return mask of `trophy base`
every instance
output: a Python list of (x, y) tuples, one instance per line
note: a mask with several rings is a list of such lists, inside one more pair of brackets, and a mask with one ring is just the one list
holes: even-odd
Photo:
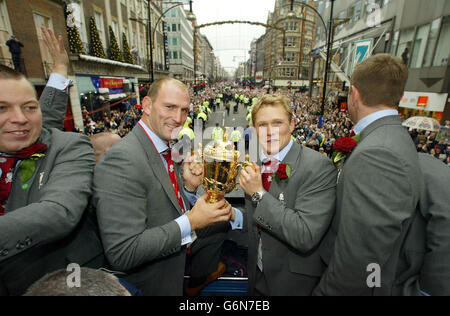
[(216, 192), (217, 191), (208, 190), (207, 193), (208, 197), (207, 195), (206, 202), (207, 202), (211, 204), (216, 203), (222, 199), (224, 198), (225, 194)]

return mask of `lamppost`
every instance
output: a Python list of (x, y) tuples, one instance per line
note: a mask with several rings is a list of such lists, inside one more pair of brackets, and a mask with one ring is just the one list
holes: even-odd
[[(327, 48), (324, 79), (323, 92), (321, 106), (321, 112), (318, 127), (321, 128), (323, 124), (323, 119), (325, 108), (326, 89), (327, 87), (328, 74), (330, 58), (329, 59), (331, 47), (331, 39), (333, 20), (333, 14), (334, 4), (335, 0), (330, 0), (331, 2), (330, 15), (328, 29), (323, 19), (323, 18), (316, 9), (302, 1), (301, 5), (311, 8), (318, 16), (323, 24), (325, 29), (325, 33), (327, 40)], [(288, 17), (296, 16), (293, 10), (293, 6), (294, 0), (291, 0), (291, 12), (289, 12)], [(311, 85), (310, 88), (311, 90)]]

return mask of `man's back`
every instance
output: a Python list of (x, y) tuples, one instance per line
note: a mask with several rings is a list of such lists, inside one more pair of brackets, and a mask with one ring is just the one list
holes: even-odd
[[(337, 193), (337, 211), (330, 230), (325, 239), (321, 254), (325, 261), (329, 263), (329, 272), (321, 282), (318, 292), (327, 295), (400, 295), (403, 284), (397, 284), (397, 276), (405, 271), (398, 271), (399, 259), (403, 241), (413, 219), (419, 197), (421, 175), (417, 155), (411, 138), (401, 125), (399, 118), (395, 116), (388, 116), (375, 121), (362, 131), (360, 142), (345, 163), (338, 180)], [(381, 270), (381, 287), (369, 287), (368, 280), (370, 264), (376, 264)]]

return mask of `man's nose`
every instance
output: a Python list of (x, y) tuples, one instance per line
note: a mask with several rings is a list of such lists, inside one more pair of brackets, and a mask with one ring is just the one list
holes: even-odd
[(29, 121), (28, 120), (28, 119), (23, 112), (21, 108), (19, 108), (13, 107), (11, 111), (10, 120), (13, 123), (20, 124), (24, 124)]

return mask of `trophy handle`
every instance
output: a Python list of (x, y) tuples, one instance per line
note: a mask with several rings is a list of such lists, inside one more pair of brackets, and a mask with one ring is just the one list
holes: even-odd
[(248, 166), (252, 167), (255, 171), (256, 170), (253, 164), (249, 160), (249, 156), (247, 153), (245, 156), (245, 161), (243, 163), (239, 163), (239, 166), (242, 168), (244, 168)]

